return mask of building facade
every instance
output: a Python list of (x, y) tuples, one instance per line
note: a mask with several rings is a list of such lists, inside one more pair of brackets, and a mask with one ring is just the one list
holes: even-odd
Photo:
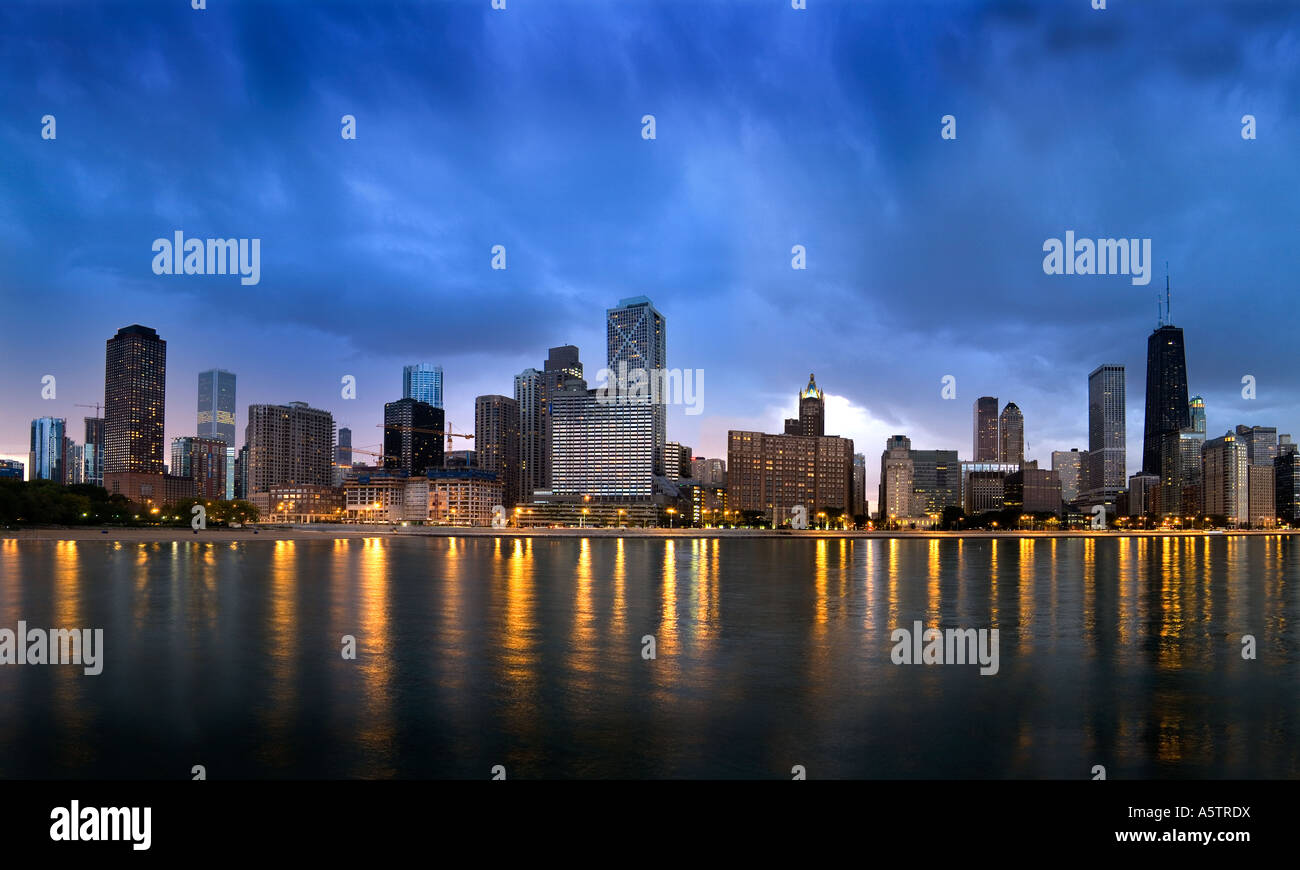
[(241, 470), (244, 480), (244, 497), (249, 498), (259, 492), (269, 491), (273, 486), (298, 485), (332, 486), (333, 477), (334, 439), (334, 422), (331, 412), (309, 407), (305, 402), (292, 402), (285, 405), (249, 405), (243, 452), (244, 466)]
[[(666, 325), (664, 317), (655, 309), (651, 300), (643, 295), (620, 300), (617, 306), (606, 311), (607, 353), (607, 365), (612, 380), (622, 363), (629, 372), (643, 370), (651, 380), (667, 369), (666, 350)], [(663, 474), (666, 437), (666, 398), (648, 405), (652, 411), (650, 434), (654, 474)]]
[(32, 420), (30, 428), (30, 440), (28, 466), (31, 480), (47, 480), (61, 484), (65, 483), (66, 444), (68, 440), (66, 436), (66, 420), (62, 418), (42, 417)]
[(1084, 460), (1087, 454), (1075, 447), (1068, 451), (1053, 451), (1051, 455), (1051, 469), (1056, 472), (1061, 483), (1062, 501), (1068, 504), (1072, 504), (1078, 500), (1083, 491)]
[(1028, 514), (1038, 514), (1049, 513), (1058, 517), (1062, 514), (1062, 503), (1060, 479), (1055, 471), (1033, 468), (1023, 468), (1006, 476), (1004, 484), (1004, 506), (1012, 508), (1017, 508)]
[(1205, 442), (1203, 454), (1204, 507), (1206, 515), (1223, 518), (1231, 527), (1241, 527), (1249, 523), (1249, 467), (1246, 443), (1231, 432), (1224, 436)]
[(1300, 452), (1292, 450), (1280, 453), (1274, 461), (1275, 512), (1279, 519), (1291, 526), (1300, 525)]
[(122, 494), (133, 502), (144, 504), (160, 500), (163, 495), (166, 362), (166, 343), (154, 329), (135, 324), (121, 329), (106, 344), (104, 427), (104, 486), (109, 492)]
[(1126, 459), (1126, 399), (1125, 370), (1122, 365), (1101, 365), (1089, 374), (1089, 445), (1086, 476), (1089, 500), (1099, 503), (1117, 497), (1124, 489), (1127, 478)]
[(627, 497), (649, 498), (653, 494), (655, 406), (649, 404), (600, 402), (582, 379), (569, 377), (563, 387), (549, 392), (550, 430), (550, 493), (555, 496)]
[(402, 398), (422, 402), (439, 409), (443, 409), (443, 370), (441, 366), (424, 363), (403, 366)]
[(543, 456), (546, 444), (543, 409), (544, 373), (534, 368), (528, 368), (514, 377), (514, 398), (519, 408), (520, 454), (519, 462), (520, 494), (522, 500), (529, 501), (535, 492), (546, 488), (545, 463)]
[(193, 480), (193, 496), (202, 499), (219, 500), (226, 498), (228, 447), (224, 439), (183, 436), (172, 440), (170, 471), (171, 475)]
[(1007, 464), (1024, 465), (1024, 420), (1022, 412), (1015, 403), (1009, 401), (999, 416), (999, 448), (998, 461)]
[[(521, 487), (520, 406), (514, 399), (501, 395), (478, 396), (475, 401), (475, 450), (479, 468), (497, 475), (503, 489), (503, 506), (511, 508), (525, 499)], [(531, 500), (531, 491), (527, 500)]]
[(996, 397), (985, 396), (977, 399), (973, 407), (973, 450), (974, 462), (999, 462), (998, 401)]
[(386, 404), (384, 410), (383, 466), (390, 471), (402, 471), (412, 475), (420, 475), (432, 468), (440, 468), (443, 463), (444, 412), (442, 408), (414, 398), (405, 398)]
[(104, 464), (104, 421), (102, 417), (85, 417), (84, 422), (84, 459), (85, 467), (84, 478), (86, 483), (98, 486), (103, 486)]
[(825, 433), (825, 409), (823, 392), (817, 387), (814, 374), (810, 374), (808, 383), (799, 396), (799, 434), (812, 437), (822, 437)]
[(233, 373), (219, 369), (212, 369), (198, 374), (197, 433), (200, 438), (217, 439), (232, 447), (236, 446), (236, 377)]
[(1148, 338), (1146, 395), (1142, 473), (1161, 475), (1160, 451), (1165, 434), (1189, 428), (1191, 424), (1187, 372), (1182, 329), (1169, 324), (1161, 324)]

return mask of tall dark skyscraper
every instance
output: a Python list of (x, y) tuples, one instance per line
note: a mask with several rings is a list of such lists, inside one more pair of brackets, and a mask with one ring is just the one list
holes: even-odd
[(121, 329), (106, 342), (104, 444), (104, 486), (111, 493), (121, 493), (134, 502), (161, 501), (163, 497), (166, 342), (160, 338), (154, 329), (135, 324)]
[(1024, 421), (1023, 414), (1015, 403), (1009, 402), (1003, 410), (999, 418), (999, 449), (998, 462), (1024, 465)]
[[(1160, 475), (1162, 465), (1160, 451), (1164, 435), (1188, 428), (1191, 423), (1188, 382), (1183, 335), (1182, 329), (1162, 321), (1148, 339), (1146, 395), (1142, 473)], [(1168, 320), (1168, 301), (1164, 320)]]
[(514, 377), (514, 397), (519, 407), (520, 421), (520, 483), (521, 497), (525, 500), (531, 500), (534, 491), (546, 488), (543, 454), (547, 447), (544, 429), (543, 406), (543, 373), (533, 368), (528, 368)]
[(979, 461), (997, 462), (999, 454), (998, 401), (996, 397), (979, 397), (974, 404), (973, 441), (974, 461)]
[(336, 464), (348, 467), (352, 466), (352, 432), (350, 428), (346, 427), (340, 427), (337, 433)]
[(218, 439), (233, 448), (236, 444), (236, 376), (232, 373), (218, 368), (198, 373), (198, 398), (197, 402), (198, 424), (197, 434), (201, 438)]
[(806, 436), (821, 437), (825, 435), (825, 417), (823, 393), (817, 386), (814, 375), (810, 374), (808, 385), (799, 393), (799, 434)]
[(514, 399), (499, 395), (478, 396), (475, 401), (475, 449), (479, 468), (498, 474), (498, 479), (503, 485), (503, 506), (509, 508), (520, 501), (520, 418), (519, 405)]
[[(540, 380), (539, 409), (540, 442), (537, 446), (538, 453), (536, 458), (537, 472), (533, 489), (549, 489), (552, 485), (551, 453), (552, 435), (552, 395), (562, 389), (567, 378), (583, 379), (583, 365), (580, 360), (578, 347), (570, 345), (549, 348)], [(526, 411), (521, 403), (521, 415)]]
[(410, 398), (384, 404), (384, 468), (391, 470), (401, 470), (413, 475), (420, 475), (431, 469), (440, 469), (443, 463), (444, 410), (426, 402)]

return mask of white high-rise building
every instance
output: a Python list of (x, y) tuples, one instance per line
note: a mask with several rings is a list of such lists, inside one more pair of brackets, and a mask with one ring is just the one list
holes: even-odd
[[(654, 307), (650, 299), (643, 295), (619, 300), (618, 306), (607, 310), (607, 354), (609, 377), (612, 381), (619, 377), (621, 363), (629, 373), (644, 369), (646, 378), (652, 383), (666, 367), (665, 319)], [(666, 397), (660, 397), (659, 401), (648, 406), (651, 410), (649, 437), (651, 438), (654, 474), (664, 474), (666, 435)]]

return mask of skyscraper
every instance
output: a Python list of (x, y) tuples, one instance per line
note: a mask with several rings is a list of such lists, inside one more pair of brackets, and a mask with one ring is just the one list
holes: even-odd
[(104, 486), (111, 493), (120, 493), (133, 502), (149, 502), (163, 498), (166, 344), (153, 329), (136, 324), (121, 329), (106, 344), (104, 442)]
[[(666, 369), (666, 337), (665, 320), (646, 296), (620, 299), (618, 306), (607, 310), (607, 365), (611, 380), (619, 376), (621, 363), (629, 373), (642, 369), (651, 383)], [(663, 475), (666, 436), (666, 397), (661, 397), (659, 401), (652, 404), (652, 426), (647, 436), (651, 438), (654, 473)]]
[(534, 368), (527, 368), (514, 377), (514, 397), (519, 409), (520, 425), (520, 457), (519, 462), (520, 484), (520, 495), (525, 500), (531, 500), (534, 491), (546, 489), (543, 454), (546, 446), (543, 410), (543, 373)]
[(1089, 443), (1087, 479), (1090, 499), (1101, 500), (1112, 498), (1124, 489), (1127, 480), (1125, 431), (1126, 407), (1125, 368), (1121, 365), (1102, 365), (1089, 374)]
[(1230, 432), (1223, 436), (1206, 442), (1203, 451), (1204, 510), (1207, 515), (1224, 519), (1230, 526), (1245, 526), (1249, 521), (1249, 466), (1246, 442)]
[(521, 501), (520, 446), (520, 416), (519, 405), (514, 399), (500, 395), (488, 395), (475, 398), (475, 450), (479, 468), (495, 473), (503, 486), (503, 507), (512, 508)]
[(225, 499), (228, 472), (227, 467), (227, 441), (217, 438), (183, 436), (172, 440), (170, 474), (175, 477), (182, 477), (193, 481), (195, 497), (205, 499)]
[(726, 463), (725, 459), (696, 457), (691, 461), (691, 478), (702, 484), (707, 485), (725, 486), (727, 482), (726, 477)]
[(336, 463), (341, 466), (350, 467), (352, 463), (352, 430), (347, 427), (342, 427), (338, 429), (337, 438)]
[(1278, 455), (1274, 461), (1275, 509), (1277, 516), (1292, 526), (1300, 525), (1300, 452), (1289, 450)]
[(61, 484), (65, 483), (66, 419), (50, 417), (43, 417), (32, 420), (30, 433), (29, 480), (49, 480)]
[(431, 405), (439, 409), (443, 409), (443, 370), (441, 366), (423, 363), (403, 366), (403, 398), (412, 399)]
[(1165, 322), (1155, 329), (1148, 339), (1146, 397), (1144, 432), (1143, 473), (1160, 475), (1161, 471), (1160, 449), (1162, 436), (1171, 432), (1179, 432), (1191, 425), (1183, 330)]
[(1167, 433), (1163, 436), (1160, 454), (1161, 460), (1160, 488), (1154, 496), (1150, 510), (1165, 516), (1182, 517), (1202, 514), (1202, 455), (1206, 439), (1204, 432), (1197, 432), (1190, 426), (1182, 431)]
[(1057, 472), (1061, 485), (1063, 503), (1072, 504), (1077, 500), (1083, 491), (1084, 458), (1087, 453), (1081, 453), (1076, 447), (1068, 451), (1053, 451), (1051, 469)]
[(198, 373), (198, 437), (219, 439), (232, 448), (236, 443), (236, 375), (224, 370), (214, 369)]
[(84, 417), (85, 433), (84, 455), (85, 467), (85, 482), (92, 485), (103, 486), (104, 464), (104, 419), (100, 417)]
[(652, 439), (647, 434), (653, 427), (652, 406), (648, 404), (600, 402), (582, 379), (569, 376), (560, 388), (548, 389), (550, 454), (550, 489), (557, 496), (582, 496), (648, 499), (653, 491)]
[(550, 394), (564, 388), (566, 380), (570, 378), (583, 379), (583, 365), (580, 360), (578, 347), (571, 345), (550, 348), (542, 372), (540, 396), (541, 442), (539, 446), (540, 456), (538, 463), (538, 489), (549, 489), (551, 485), (551, 407)]
[(824, 403), (823, 394), (816, 384), (814, 375), (810, 373), (808, 385), (801, 392), (799, 396), (799, 434), (807, 436), (820, 437), (825, 434), (824, 415)]
[(1008, 402), (1001, 414), (998, 421), (999, 431), (999, 452), (997, 460), (1003, 463), (1023, 465), (1024, 461), (1024, 421), (1022, 413), (1015, 403)]
[(411, 397), (384, 404), (384, 453), (383, 464), (385, 469), (403, 471), (411, 475), (423, 475), (430, 469), (440, 469), (443, 463), (444, 410)]
[(1190, 399), (1189, 404), (1190, 430), (1196, 433), (1206, 434), (1206, 411), (1204, 399), (1200, 396), (1195, 396)]
[(292, 402), (286, 405), (249, 405), (244, 447), (241, 451), (242, 498), (250, 498), (273, 487), (293, 484), (331, 487), (333, 478), (332, 462), (334, 455), (334, 422), (331, 412), (309, 407), (305, 402)]
[(861, 453), (853, 453), (853, 486), (852, 497), (853, 505), (851, 513), (855, 517), (868, 514), (866, 494), (866, 462), (865, 455)]
[(879, 489), (879, 518), (883, 520), (907, 518), (913, 516), (912, 499), (914, 484), (914, 467), (911, 455), (911, 440), (904, 435), (895, 435), (888, 438), (881, 456), (881, 469)]
[(911, 510), (916, 517), (934, 514), (942, 514), (946, 507), (961, 505), (961, 466), (957, 450), (910, 450), (910, 456), (912, 465), (913, 485)]
[(1248, 461), (1250, 465), (1261, 465), (1272, 466), (1273, 460), (1278, 454), (1277, 427), (1237, 425), (1236, 430), (1238, 437), (1246, 443)]
[(981, 462), (985, 461), (997, 462), (999, 454), (998, 419), (998, 398), (986, 396), (977, 399), (974, 404), (973, 446), (974, 454), (974, 461)]

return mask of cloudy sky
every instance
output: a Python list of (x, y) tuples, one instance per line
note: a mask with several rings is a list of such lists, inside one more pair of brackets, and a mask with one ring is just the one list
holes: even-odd
[[(1029, 457), (1049, 462), (1051, 449), (1086, 448), (1086, 375), (1101, 362), (1127, 365), (1129, 469), (1140, 467), (1146, 344), (1169, 261), (1175, 323), (1185, 328), (1192, 391), (1206, 397), (1211, 436), (1243, 422), (1300, 434), (1295, 335), (1300, 216), (1300, 5), (1278, 2), (1120, 2), (1093, 11), (1090, 0), (985, 3), (810, 0), (805, 11), (781, 2), (509, 2), (502, 12), (485, 0), (326, 3), (210, 1), (202, 12), (183, 2), (43, 2), (0, 6), (0, 294), (6, 327), (0, 340), (0, 454), (25, 454), (33, 416), (65, 416), (79, 441), (84, 404), (102, 403), (104, 340), (130, 322), (153, 326), (168, 342), (167, 437), (194, 433), (197, 371), (218, 366), (238, 373), (241, 434), (248, 403), (302, 401), (331, 410), (360, 446), (378, 443), (383, 403), (400, 397), (402, 364), (425, 360), (445, 367), (448, 419), (472, 432), (475, 395), (512, 392), (512, 375), (542, 362), (549, 345), (577, 343), (590, 375), (604, 365), (604, 310), (625, 296), (648, 295), (667, 318), (669, 366), (704, 370), (704, 414), (670, 410), (669, 438), (722, 457), (728, 428), (779, 431), (810, 371), (828, 394), (828, 427), (867, 454), (872, 496), (885, 436), (906, 433), (917, 447), (971, 449), (971, 402), (985, 393), (1018, 403), (1025, 415)], [(152, 241), (180, 230), (188, 237), (261, 238), (261, 283), (243, 287), (237, 277), (154, 275)], [(1072, 229), (1080, 237), (1151, 238), (1152, 283), (1135, 287), (1128, 276), (1045, 275), (1043, 243)], [(357, 399), (340, 398), (340, 378), (357, 377)], [(506, 247), (507, 269), (491, 270), (492, 246)], [(792, 246), (806, 246), (807, 269), (791, 269)], [(57, 376), (56, 399), (40, 398), (44, 374)], [(356, 116), (356, 140), (340, 136), (342, 115)], [(956, 400), (941, 398), (943, 376), (956, 376)], [(941, 138), (942, 116), (956, 117), (956, 139)], [(1257, 398), (1242, 398), (1242, 376), (1256, 377)], [(43, 116), (54, 115), (57, 139), (42, 139)], [(642, 138), (644, 115), (655, 115), (656, 139)], [(1242, 138), (1245, 114), (1254, 115), (1256, 139)]]

